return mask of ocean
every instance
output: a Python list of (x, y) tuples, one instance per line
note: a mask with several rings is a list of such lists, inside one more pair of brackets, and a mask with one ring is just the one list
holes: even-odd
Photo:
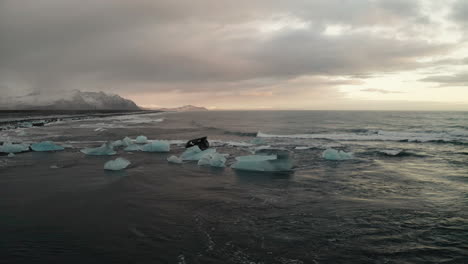
[[(468, 112), (312, 111), (207, 111), (174, 113), (164, 112), (110, 113), (26, 113), (0, 112), (0, 142), (32, 143), (49, 140), (66, 147), (65, 151), (47, 153), (39, 152), (24, 152), (12, 157), (0, 156), (0, 263), (250, 263), (306, 264), (311, 263), (468, 263)], [(253, 172), (230, 169), (237, 156), (251, 155), (258, 148), (280, 148), (288, 151), (295, 164), (290, 172)], [(88, 147), (96, 147), (106, 142), (140, 135), (170, 141), (171, 153), (126, 152), (119, 148), (116, 156), (86, 156), (79, 150)], [(210, 145), (220, 153), (229, 154), (226, 168), (203, 167), (193, 162), (170, 164), (166, 159), (171, 155), (181, 155), (187, 140), (207, 135)], [(111, 172), (103, 170), (104, 163), (116, 157), (124, 157), (133, 163), (125, 171)], [(353, 153), (353, 159), (336, 161), (323, 158), (322, 153), (329, 148)], [(33, 120), (41, 125), (32, 126), (25, 120)]]

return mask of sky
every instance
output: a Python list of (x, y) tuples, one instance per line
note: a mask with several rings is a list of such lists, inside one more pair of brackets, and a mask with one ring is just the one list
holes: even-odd
[(189, 104), (204, 106), (210, 109), (266, 109), (369, 110), (468, 110), (468, 0), (238, 0), (234, 1), (212, 0), (0, 0), (0, 103), (24, 96), (48, 97), (75, 90), (115, 93), (130, 99), (145, 107), (171, 107)]

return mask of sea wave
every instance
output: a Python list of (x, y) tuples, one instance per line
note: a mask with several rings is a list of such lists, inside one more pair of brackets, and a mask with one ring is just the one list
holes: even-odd
[(445, 143), (464, 144), (468, 144), (468, 132), (460, 131), (459, 130), (455, 131), (431, 133), (423, 132), (413, 132), (391, 131), (384, 131), (380, 130), (376, 132), (364, 133), (324, 133), (302, 134), (293, 134), (287, 135), (269, 134), (258, 132), (256, 137), (267, 138), (286, 138), (309, 139), (323, 139), (341, 141), (388, 141), (411, 142), (424, 142)]

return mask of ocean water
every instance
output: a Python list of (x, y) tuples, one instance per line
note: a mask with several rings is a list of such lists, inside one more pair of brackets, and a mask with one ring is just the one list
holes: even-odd
[[(0, 141), (24, 142), (28, 143), (50, 140), (68, 147), (62, 152), (47, 153), (27, 152), (12, 158), (0, 155), (0, 263), (250, 263), (468, 263), (468, 112), (274, 111), (211, 111), (204, 112), (97, 115), (80, 114), (77, 118), (50, 118), (58, 113), (42, 113), (41, 118), (54, 121), (39, 127), (19, 127), (11, 123), (23, 114), (0, 113), (0, 122), (8, 119), (8, 126), (0, 132)], [(231, 154), (226, 164), (231, 165), (235, 157), (251, 154), (257, 147), (287, 148), (295, 162), (294, 170), (288, 173), (260, 173), (200, 167), (195, 163), (169, 164), (166, 157), (183, 153), (185, 140), (205, 136), (219, 152)], [(171, 139), (171, 153), (129, 153), (119, 149), (115, 157), (90, 157), (78, 152), (81, 148), (99, 146), (105, 141), (145, 135), (150, 139)], [(103, 168), (105, 161), (122, 156), (133, 163), (126, 171), (106, 172)], [(328, 147), (354, 153), (354, 159), (343, 161), (328, 161), (321, 156)]]

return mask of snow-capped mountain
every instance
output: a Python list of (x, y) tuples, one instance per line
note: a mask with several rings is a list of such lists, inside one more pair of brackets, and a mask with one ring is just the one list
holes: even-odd
[(8, 104), (9, 105), (0, 105), (1, 108), (14, 109), (30, 109), (53, 110), (140, 110), (140, 108), (132, 101), (115, 94), (110, 94), (102, 92), (84, 92), (77, 90), (70, 93), (59, 95), (54, 98), (50, 96), (46, 96), (39, 94), (31, 94), (24, 96), (12, 98)]

